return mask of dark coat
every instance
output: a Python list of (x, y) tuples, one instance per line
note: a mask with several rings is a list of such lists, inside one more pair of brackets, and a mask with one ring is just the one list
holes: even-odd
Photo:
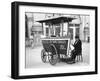
[(80, 39), (76, 40), (73, 46), (74, 46), (74, 50), (78, 53), (80, 53), (82, 50), (82, 43)]

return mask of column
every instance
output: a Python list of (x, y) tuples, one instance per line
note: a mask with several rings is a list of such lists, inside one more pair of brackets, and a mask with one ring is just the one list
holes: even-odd
[(29, 39), (32, 38), (31, 33), (32, 26), (32, 22), (30, 21), (28, 21), (28, 33)]
[(86, 40), (84, 39), (85, 35), (84, 37), (84, 31), (83, 33), (85, 24), (84, 16), (81, 16), (81, 20), (80, 29), (80, 39), (82, 40)]

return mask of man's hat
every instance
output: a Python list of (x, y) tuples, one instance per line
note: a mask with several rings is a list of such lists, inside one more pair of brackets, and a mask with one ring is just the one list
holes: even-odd
[(79, 36), (75, 36), (75, 38), (79, 38)]

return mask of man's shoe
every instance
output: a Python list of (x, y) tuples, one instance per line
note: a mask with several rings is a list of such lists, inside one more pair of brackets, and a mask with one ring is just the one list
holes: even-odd
[(77, 62), (74, 61), (73, 61), (66, 62), (69, 64), (73, 64)]

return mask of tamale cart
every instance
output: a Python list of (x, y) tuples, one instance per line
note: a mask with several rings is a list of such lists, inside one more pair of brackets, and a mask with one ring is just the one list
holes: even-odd
[[(51, 65), (55, 65), (58, 61), (59, 63), (59, 60), (63, 59), (67, 59), (69, 52), (70, 41), (70, 37), (68, 35), (68, 30), (69, 22), (70, 22), (74, 19), (76, 18), (68, 17), (56, 17), (58, 18), (54, 18), (37, 21), (40, 22), (42, 25), (43, 33), (46, 37), (41, 39), (42, 41), (43, 49), (41, 51), (41, 58), (44, 63), (48, 60)], [(48, 26), (48, 35), (46, 35), (46, 26)], [(65, 32), (63, 28), (65, 27), (67, 31)], [(59, 28), (58, 32), (57, 30), (56, 32), (56, 28)]]

